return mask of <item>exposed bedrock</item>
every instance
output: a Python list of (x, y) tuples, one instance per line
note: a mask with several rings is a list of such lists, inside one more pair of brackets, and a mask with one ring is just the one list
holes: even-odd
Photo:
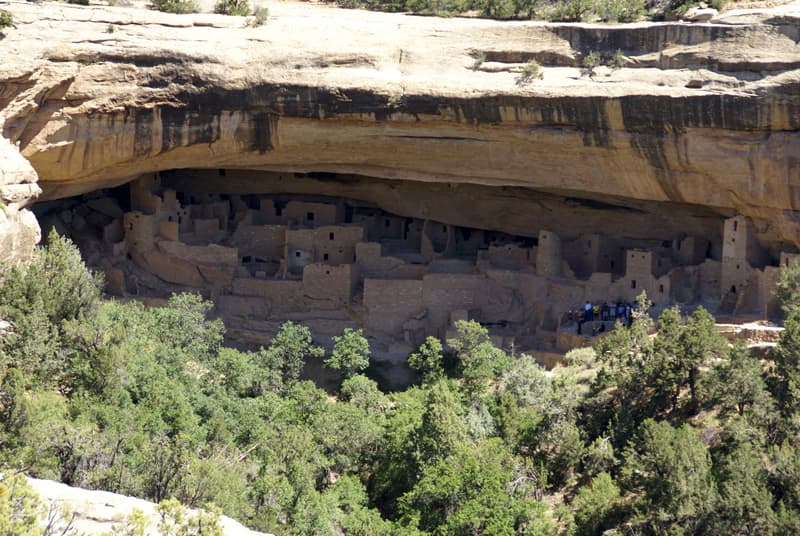
[(19, 154), (18, 150), (4, 138), (0, 137), (0, 270), (7, 264), (13, 264), (27, 259), (40, 239), (40, 229), (34, 214), (27, 208), (41, 191), (36, 183), (38, 176), (27, 160)]
[[(407, 96), (397, 112), (389, 112), (386, 101), (377, 95), (303, 88), (263, 87), (235, 95), (217, 91), (204, 106), (194, 101), (182, 108), (167, 106), (74, 118), (53, 136), (64, 140), (27, 155), (41, 174), (45, 195), (50, 198), (72, 195), (116, 184), (142, 172), (200, 165), (217, 168), (258, 167), (263, 169), (349, 173), (393, 179), (555, 190), (576, 197), (615, 196), (633, 201), (678, 203), (708, 207), (722, 214), (744, 213), (759, 223), (765, 241), (796, 242), (800, 176), (800, 138), (794, 130), (800, 129), (800, 98), (766, 97), (760, 100), (715, 96), (684, 100), (656, 97), (558, 99), (498, 97), (470, 100), (440, 99)], [(243, 110), (212, 110), (213, 103), (230, 104), (243, 101)], [(253, 112), (249, 109), (266, 106), (271, 111)]]
[[(423, 184), (432, 199), (468, 184), (499, 188), (476, 200), (472, 218), (485, 219), (484, 227), (523, 235), (525, 226), (537, 227), (542, 214), (521, 215), (507, 208), (528, 197), (605, 203), (627, 209), (629, 228), (641, 229), (682, 218), (687, 231), (711, 233), (709, 221), (739, 213), (752, 218), (759, 240), (774, 253), (800, 243), (800, 48), (798, 41), (799, 8), (782, 8), (700, 25), (676, 23), (605, 27), (424, 18), (331, 9), (311, 5), (277, 4), (267, 26), (245, 30), (242, 18), (205, 15), (176, 17), (142, 10), (9, 3), (19, 25), (0, 44), (7, 62), (0, 66), (0, 122), (4, 136), (17, 143), (36, 171), (46, 199), (56, 199), (120, 184), (145, 173), (178, 168), (246, 169), (347, 174)], [(590, 50), (612, 55), (618, 48), (625, 57), (624, 69), (599, 68), (592, 77), (576, 68)], [(529, 58), (542, 62), (543, 80), (518, 84), (519, 70)], [(350, 185), (315, 182), (319, 195)], [(380, 198), (393, 190), (387, 186), (371, 202), (403, 203)], [(458, 225), (461, 214), (437, 217)], [(502, 198), (515, 199), (503, 208)]]

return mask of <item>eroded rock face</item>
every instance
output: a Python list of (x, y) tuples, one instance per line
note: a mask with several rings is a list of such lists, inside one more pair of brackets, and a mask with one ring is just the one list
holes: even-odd
[[(6, 59), (0, 69), (4, 135), (17, 142), (38, 173), (45, 198), (58, 198), (122, 183), (143, 173), (175, 168), (254, 168), (286, 171), (347, 173), (396, 180), (511, 187), (588, 200), (622, 199), (635, 203), (694, 206), (726, 217), (740, 212), (754, 220), (760, 240), (774, 253), (798, 243), (800, 164), (800, 7), (716, 17), (710, 24), (665, 23), (605, 27), (411, 17), (288, 3), (275, 5), (267, 26), (245, 29), (241, 18), (210, 15), (173, 16), (142, 10), (12, 2), (9, 6), (19, 24), (0, 44)], [(593, 50), (610, 57), (619, 49), (625, 58), (623, 69), (598, 68), (592, 77), (580, 72), (581, 58)], [(518, 72), (530, 58), (541, 62), (544, 79), (519, 85)]]
[[(104, 491), (83, 489), (52, 481), (28, 478), (28, 482), (45, 506), (54, 505), (74, 514), (72, 529), (83, 534), (111, 534), (114, 528), (122, 528), (127, 517), (137, 510), (144, 514), (146, 534), (159, 535), (164, 534), (158, 528), (160, 518), (154, 503), (145, 500)], [(269, 534), (249, 530), (236, 521), (226, 516), (220, 516), (220, 526), (225, 536), (270, 536)], [(194, 511), (190, 511), (190, 515), (194, 515)]]
[(30, 164), (7, 139), (0, 136), (0, 264), (11, 264), (23, 261), (28, 258), (41, 237), (39, 225), (31, 211), (25, 208), (34, 201), (41, 191), (36, 183), (37, 174)]

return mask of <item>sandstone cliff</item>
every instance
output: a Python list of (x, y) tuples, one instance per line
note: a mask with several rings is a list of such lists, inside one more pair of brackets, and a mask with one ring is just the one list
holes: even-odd
[[(61, 508), (61, 512), (71, 512), (75, 517), (70, 516), (72, 527), (79, 534), (111, 534), (115, 526), (121, 526), (134, 510), (138, 510), (144, 514), (146, 522), (146, 533), (155, 536), (162, 533), (157, 529), (159, 517), (154, 503), (144, 500), (99, 490), (87, 490), (48, 480), (29, 478), (28, 482), (46, 508), (52, 505)], [(225, 536), (270, 536), (265, 533), (250, 530), (231, 518), (220, 516), (220, 525)]]
[[(0, 123), (5, 137), (17, 144), (38, 174), (44, 198), (59, 198), (125, 182), (143, 173), (180, 167), (232, 168), (344, 173), (383, 179), (443, 183), (442, 188), (487, 187), (485, 198), (495, 200), (490, 227), (506, 229), (503, 219), (526, 209), (514, 204), (532, 192), (547, 199), (618, 209), (660, 225), (742, 214), (753, 218), (761, 240), (775, 251), (800, 243), (800, 3), (770, 10), (726, 13), (706, 24), (656, 23), (610, 26), (429, 18), (336, 9), (308, 4), (280, 3), (270, 6), (271, 18), (263, 28), (244, 28), (245, 19), (207, 14), (176, 16), (132, 8), (90, 7), (11, 1), (7, 6), (17, 22), (0, 43)], [(592, 77), (580, 72), (581, 59), (592, 50), (609, 56), (619, 50), (626, 56), (624, 69), (600, 67)], [(543, 65), (543, 80), (519, 84), (519, 70), (531, 58)], [(392, 202), (390, 194), (373, 194), (379, 204)], [(510, 224), (507, 230), (517, 233), (524, 224)], [(471, 199), (485, 196), (466, 188)]]
[(40, 241), (40, 229), (35, 217), (26, 207), (39, 195), (40, 189), (36, 183), (38, 176), (29, 163), (8, 140), (0, 136), (0, 266), (24, 261), (30, 254), (34, 245)]

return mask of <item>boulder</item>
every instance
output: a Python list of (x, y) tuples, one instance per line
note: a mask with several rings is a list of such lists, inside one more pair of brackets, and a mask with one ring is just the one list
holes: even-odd
[(687, 10), (681, 17), (682, 20), (693, 22), (707, 22), (718, 15), (718, 10), (711, 8), (705, 8), (696, 6)]

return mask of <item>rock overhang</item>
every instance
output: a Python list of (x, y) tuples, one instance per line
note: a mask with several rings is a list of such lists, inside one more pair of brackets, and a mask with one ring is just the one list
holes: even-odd
[[(521, 188), (595, 201), (612, 197), (642, 203), (677, 203), (726, 216), (742, 212), (757, 222), (762, 239), (782, 246), (797, 242), (797, 185), (800, 181), (800, 103), (796, 13), (786, 8), (744, 24), (644, 23), (610, 26), (425, 18), (334, 9), (300, 4), (276, 5), (268, 25), (257, 29), (241, 28), (243, 19), (210, 15), (173, 16), (141, 10), (57, 5), (44, 16), (38, 6), (13, 1), (10, 6), (20, 24), (0, 45), (10, 51), (29, 55), (0, 68), (6, 89), (0, 98), (5, 136), (17, 142), (38, 173), (45, 198), (59, 198), (119, 184), (144, 174), (174, 168), (236, 168), (338, 173), (394, 180)], [(591, 51), (611, 54), (618, 50), (627, 58), (623, 69), (600, 68), (596, 76), (581, 74), (580, 59)], [(518, 84), (520, 68), (532, 58), (543, 64), (544, 80)], [(49, 43), (40, 42), (44, 25), (52, 26)], [(479, 56), (494, 67), (484, 70), (474, 59)]]

